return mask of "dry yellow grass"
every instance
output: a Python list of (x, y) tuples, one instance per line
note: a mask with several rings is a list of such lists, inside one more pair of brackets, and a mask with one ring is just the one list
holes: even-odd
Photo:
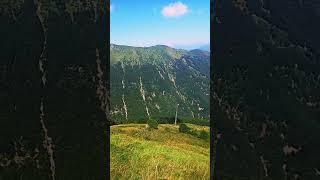
[[(111, 178), (114, 179), (209, 179), (210, 157), (210, 145), (209, 140), (203, 140), (189, 134), (180, 133), (178, 130), (178, 126), (161, 124), (157, 130), (146, 130), (145, 125), (131, 124), (124, 125), (111, 126), (111, 145), (110, 149), (111, 155)], [(188, 124), (188, 126), (197, 131), (204, 130), (209, 131), (208, 127), (197, 126)]]

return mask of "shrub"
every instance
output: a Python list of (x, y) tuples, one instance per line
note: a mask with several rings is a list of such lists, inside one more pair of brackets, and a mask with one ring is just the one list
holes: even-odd
[(183, 119), (182, 122), (185, 123), (189, 123), (197, 125), (206, 126), (210, 126), (210, 120), (208, 119), (197, 119), (193, 118), (195, 119)]
[(198, 132), (195, 130), (189, 130), (188, 134), (193, 135), (193, 136), (198, 137)]
[(209, 138), (209, 133), (204, 130), (203, 129), (200, 133), (199, 138), (200, 138), (205, 140)]
[(182, 123), (180, 124), (179, 125), (179, 132), (186, 133), (187, 133), (191, 130), (190, 129), (186, 124)]
[[(163, 124), (174, 124), (175, 122), (175, 117), (161, 117), (158, 119), (158, 123)], [(177, 123), (179, 123), (183, 121), (179, 118), (177, 118)]]
[(154, 119), (150, 119), (147, 121), (148, 127), (148, 128), (153, 129), (158, 129), (158, 122)]

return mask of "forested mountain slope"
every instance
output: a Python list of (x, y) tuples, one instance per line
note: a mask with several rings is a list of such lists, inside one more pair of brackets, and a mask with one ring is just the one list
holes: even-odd
[(128, 122), (137, 120), (146, 120), (149, 118), (167, 118), (174, 117), (178, 105), (178, 117), (184, 119), (197, 119), (201, 118), (208, 119), (209, 115), (209, 70), (210, 66), (209, 61), (210, 57), (208, 52), (199, 50), (194, 50), (190, 51), (174, 49), (163, 45), (159, 45), (150, 47), (135, 47), (123, 46), (111, 44), (110, 50), (111, 62), (110, 72), (111, 78), (111, 113), (114, 121), (121, 122)]

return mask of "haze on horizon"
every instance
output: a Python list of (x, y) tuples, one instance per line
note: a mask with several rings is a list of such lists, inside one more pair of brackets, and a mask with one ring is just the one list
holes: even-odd
[(210, 45), (210, 0), (186, 0), (182, 1), (162, 0), (153, 1), (147, 0), (137, 0), (133, 1), (121, 0), (111, 0), (110, 25), (110, 39), (111, 44), (124, 45), (140, 47), (146, 47), (158, 45), (164, 45), (175, 48), (191, 50)]

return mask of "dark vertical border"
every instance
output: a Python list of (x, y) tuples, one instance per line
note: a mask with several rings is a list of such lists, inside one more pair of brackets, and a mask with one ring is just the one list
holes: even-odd
[(108, 107), (107, 113), (108, 111), (107, 117), (108, 117), (107, 121), (108, 123), (106, 132), (107, 136), (106, 150), (107, 154), (106, 170), (107, 174), (105, 175), (109, 178), (106, 179), (111, 179), (110, 176), (110, 127), (111, 121), (109, 113), (110, 111), (110, 0), (105, 0), (107, 12), (106, 10), (105, 12), (103, 22), (105, 22), (105, 24), (103, 24), (105, 38), (103, 38), (107, 40), (104, 42), (106, 45), (106, 49), (105, 47), (106, 53), (105, 52), (106, 58), (106, 82), (106, 86), (107, 92), (106, 90), (107, 102), (107, 109)]
[(213, 40), (214, 26), (213, 28), (215, 13), (215, 6), (216, 0), (210, 0), (210, 179), (214, 179), (215, 169), (216, 141), (215, 136), (216, 133), (215, 128), (213, 108), (214, 108), (213, 101), (213, 91), (214, 93), (213, 87), (214, 85), (212, 80), (213, 78), (213, 66), (214, 62), (213, 55), (213, 44), (214, 38)]
[[(110, 20), (109, 7), (109, 0), (94, 0), (78, 3), (82, 8), (66, 10), (66, 3), (76, 1), (62, 1), (39, 0), (35, 1), (13, 1), (9, 4), (0, 2), (0, 23), (1, 27), (0, 34), (0, 60), (0, 179), (95, 179), (99, 180), (109, 179), (110, 175), (109, 168), (109, 115), (108, 111), (109, 79), (109, 24)], [(97, 97), (96, 85), (104, 85), (103, 98)], [(102, 78), (97, 67), (99, 62), (101, 64)], [(80, 71), (87, 76), (78, 76)], [(96, 78), (100, 80), (101, 84), (97, 83)], [(107, 107), (102, 109), (101, 104)]]

